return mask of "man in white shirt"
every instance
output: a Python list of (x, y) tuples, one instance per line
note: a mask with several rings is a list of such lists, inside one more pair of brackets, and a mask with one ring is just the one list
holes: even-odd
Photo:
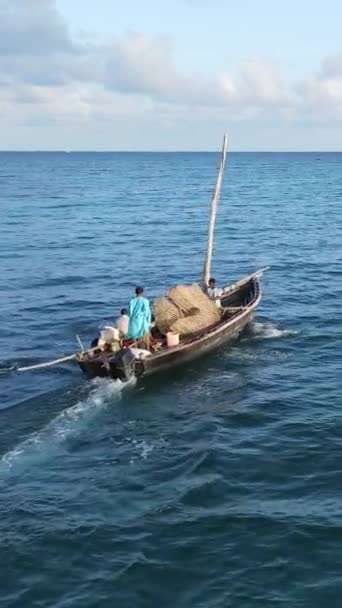
[(122, 309), (121, 310), (121, 316), (118, 318), (117, 323), (117, 327), (120, 332), (121, 337), (125, 338), (128, 334), (129, 321), (128, 310), (124, 308)]
[(214, 300), (217, 306), (220, 307), (220, 298), (223, 294), (223, 290), (219, 288), (216, 287), (216, 281), (214, 278), (210, 278), (209, 281), (207, 290), (207, 294), (210, 299)]

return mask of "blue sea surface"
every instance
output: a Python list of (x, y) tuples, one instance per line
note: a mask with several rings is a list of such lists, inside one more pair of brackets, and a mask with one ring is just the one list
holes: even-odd
[[(0, 373), (0, 607), (107, 608), (340, 608), (342, 591), (342, 305), (342, 153), (233, 153), (228, 156), (225, 180), (218, 214), (213, 272), (221, 286), (265, 265), (272, 266), (263, 279), (264, 296), (253, 325), (227, 348), (170, 374), (134, 386), (110, 381), (87, 381), (73, 362), (31, 373)], [(198, 280), (202, 269), (210, 201), (219, 157), (211, 153), (0, 153), (0, 360), (2, 367), (36, 364), (77, 350), (76, 333), (87, 345), (101, 326), (114, 320), (122, 306), (127, 305), (136, 284), (143, 284), (149, 298), (178, 283)]]

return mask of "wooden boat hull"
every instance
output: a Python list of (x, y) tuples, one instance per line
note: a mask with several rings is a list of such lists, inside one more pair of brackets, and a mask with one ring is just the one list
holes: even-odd
[(116, 356), (103, 354), (95, 356), (80, 355), (76, 360), (84, 373), (90, 378), (103, 377), (126, 380), (131, 376), (142, 377), (148, 377), (160, 372), (169, 370), (188, 363), (225, 345), (238, 336), (241, 332), (252, 319), (256, 308), (261, 300), (261, 288), (258, 276), (252, 276), (249, 280), (243, 279), (234, 285), (226, 287), (220, 303), (225, 311), (227, 307), (227, 313), (224, 319), (218, 324), (199, 335), (185, 341), (174, 347), (166, 348), (159, 352), (151, 355), (142, 360), (135, 360), (132, 366), (124, 370), (118, 366)]
[(145, 365), (144, 376), (149, 376), (157, 372), (167, 370), (185, 364), (189, 363), (205, 355), (215, 351), (237, 337), (242, 332), (245, 327), (252, 319), (253, 313), (251, 312), (242, 319), (238, 319), (229, 327), (213, 336), (207, 336), (195, 345), (197, 347), (185, 349), (179, 352), (172, 352), (172, 350), (159, 359), (147, 358)]

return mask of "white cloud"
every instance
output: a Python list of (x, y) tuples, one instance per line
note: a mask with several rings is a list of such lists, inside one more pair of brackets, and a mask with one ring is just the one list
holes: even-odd
[(73, 39), (66, 22), (56, 8), (54, 0), (2, 0), (0, 9), (0, 127), (9, 148), (11, 133), (21, 126), (34, 128), (39, 142), (51, 137), (54, 127), (58, 126), (60, 138), (72, 129), (82, 129), (82, 142), (87, 129), (91, 135), (99, 128), (111, 133), (113, 138), (120, 129), (158, 130), (172, 138), (172, 133), (182, 133), (199, 127), (204, 130), (246, 121), (272, 126), (282, 123), (296, 125), (312, 123), (332, 125), (342, 117), (342, 53), (323, 60), (320, 70), (299, 82), (287, 83), (279, 68), (271, 62), (254, 58), (242, 65), (237, 74), (221, 73), (209, 79), (204, 76), (199, 65), (197, 73), (186, 74), (175, 64), (173, 43), (170, 39), (141, 32), (131, 32), (108, 43), (91, 44)]
[(320, 77), (337, 77), (342, 78), (342, 52), (327, 58), (322, 62), (322, 66), (320, 72)]
[(244, 96), (245, 100), (251, 102), (252, 97), (262, 104), (284, 104), (287, 100), (287, 96), (286, 87), (276, 66), (269, 63), (258, 61), (249, 61), (244, 67), (242, 73), (242, 79), (241, 90), (245, 92)]
[(317, 73), (303, 80), (295, 85), (295, 90), (298, 96), (298, 114), (297, 119), (302, 118), (303, 122), (312, 124), (323, 125), (333, 127), (341, 123), (342, 117), (342, 53), (333, 57), (329, 57), (323, 60), (320, 68)]
[(57, 11), (54, 0), (1, 0), (0, 11), (0, 54), (17, 55), (48, 55), (62, 51), (71, 53), (75, 50), (75, 46), (69, 34), (66, 22)]

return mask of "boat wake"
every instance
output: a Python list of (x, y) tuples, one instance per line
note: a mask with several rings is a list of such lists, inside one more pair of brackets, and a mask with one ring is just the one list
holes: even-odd
[(65, 441), (80, 434), (83, 430), (87, 429), (99, 412), (121, 397), (122, 392), (126, 387), (131, 386), (135, 383), (135, 379), (128, 382), (114, 381), (105, 379), (97, 379), (92, 382), (92, 388), (87, 398), (64, 410), (52, 420), (42, 429), (34, 433), (2, 456), (0, 460), (0, 471), (9, 470), (19, 463), (32, 464), (46, 455), (47, 448), (50, 455), (58, 451)]
[(259, 322), (255, 322), (252, 327), (252, 331), (255, 339), (274, 339), (292, 336), (299, 334), (296, 330), (286, 329), (282, 329), (278, 327), (270, 322), (263, 323)]

